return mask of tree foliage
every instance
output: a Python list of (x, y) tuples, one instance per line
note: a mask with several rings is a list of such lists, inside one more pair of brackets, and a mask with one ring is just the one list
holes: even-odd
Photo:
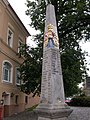
[[(86, 41), (90, 39), (90, 1), (88, 0), (51, 0), (51, 3), (54, 5), (55, 9), (56, 18), (57, 24), (58, 33), (60, 45), (61, 60), (62, 64), (62, 68), (64, 84), (65, 92), (66, 96), (70, 96), (74, 94), (78, 93), (78, 87), (77, 85), (81, 82), (82, 82), (86, 74), (86, 67), (84, 63), (85, 57), (79, 45), (79, 41), (83, 39)], [(35, 0), (35, 2), (31, 2), (30, 0), (27, 0), (26, 6), (27, 4), (27, 9), (26, 14), (30, 17), (32, 21), (30, 25), (36, 29), (36, 30), (40, 30), (41, 33), (38, 35), (36, 35), (35, 40), (37, 41), (38, 45), (36, 48), (32, 48), (28, 50), (28, 57), (24, 57), (26, 58), (24, 62), (21, 66), (20, 68), (21, 72), (21, 76), (20, 77), (24, 82), (24, 83), (21, 87), (24, 92), (28, 93), (32, 92), (33, 93), (39, 93), (40, 91), (41, 72), (42, 58), (42, 47), (44, 31), (45, 21), (45, 14), (46, 8), (45, 1), (43, 0), (39, 4), (38, 0)], [(22, 75), (24, 74), (25, 76)]]
[(24, 46), (24, 44), (20, 46), (20, 50), (19, 54), (20, 58), (21, 56), (25, 58), (23, 62), (20, 66), (19, 72), (20, 70), (20, 76), (19, 78), (21, 82), (21, 85), (19, 86), (21, 91), (27, 94), (33, 93), (33, 97), (37, 92), (38, 96), (40, 92), (40, 87), (41, 83), (40, 85), (41, 79), (41, 72), (42, 64), (41, 66), (42, 60), (42, 52), (38, 51), (40, 50), (40, 44), (39, 47), (33, 48), (31, 48), (25, 44)]

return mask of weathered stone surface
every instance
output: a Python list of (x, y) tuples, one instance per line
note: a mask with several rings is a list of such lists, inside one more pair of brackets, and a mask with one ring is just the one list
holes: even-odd
[(90, 77), (87, 77), (86, 80), (86, 88), (90, 88)]
[(57, 27), (55, 13), (54, 6), (51, 4), (50, 3), (47, 7), (46, 12), (46, 17), (45, 28), (45, 32), (49, 29), (46, 27), (50, 24), (54, 26), (54, 28), (53, 28), (55, 33), (57, 34)]
[[(67, 108), (68, 109), (65, 108), (63, 109), (37, 109), (36, 112), (38, 115), (40, 117), (45, 119), (46, 117), (46, 120), (48, 119), (53, 120), (60, 120), (58, 119), (62, 120), (60, 119), (62, 118), (66, 119), (70, 114), (72, 111), (71, 109)], [(39, 118), (37, 119), (39, 120)], [(42, 118), (42, 120), (43, 120), (43, 119)]]
[(59, 107), (59, 104), (60, 106), (63, 101), (64, 103), (64, 96), (63, 83), (62, 76), (61, 65), (59, 50), (54, 48), (50, 48), (50, 49), (44, 51), (43, 57), (43, 61), (42, 76), (42, 83), (41, 92), (42, 90), (41, 95), (41, 103), (39, 104), (45, 104), (45, 108), (46, 106), (46, 105), (50, 104), (50, 105), (52, 104), (53, 106), (51, 107), (55, 108), (56, 106)]
[(47, 6), (46, 13), (45, 31), (44, 41), (43, 56), (42, 74), (41, 92), (41, 98), (39, 106), (37, 107), (35, 111), (38, 115), (38, 120), (67, 120), (67, 118), (70, 114), (73, 111), (63, 102), (65, 101), (64, 92), (63, 80), (62, 73), (60, 57), (59, 46), (57, 31), (56, 21), (54, 7), (54, 6), (50, 4)]
[(62, 118), (58, 118), (54, 119), (48, 118), (39, 117), (38, 120), (67, 120), (67, 118), (66, 117)]

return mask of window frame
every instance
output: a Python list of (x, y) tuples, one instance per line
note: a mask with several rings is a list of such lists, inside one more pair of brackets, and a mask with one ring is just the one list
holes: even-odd
[[(16, 67), (16, 71), (15, 78), (16, 82), (15, 80), (16, 84), (16, 85), (20, 85), (20, 79), (18, 84), (17, 79), (17, 72), (19, 67)], [(18, 73), (19, 75), (20, 77), (20, 72)]]
[(25, 96), (25, 104), (28, 104), (28, 96)]
[(7, 75), (5, 74), (3, 74), (3, 79), (4, 77), (8, 78), (3, 80), (6, 81), (10, 81), (10, 73), (9, 69), (5, 68), (3, 68), (3, 72), (5, 73), (5, 69), (7, 71)]
[(19, 95), (16, 94), (15, 97), (15, 104), (18, 105), (19, 103)]
[(18, 42), (18, 54), (20, 51), (20, 47), (23, 43), (21, 39), (19, 37)]
[[(4, 60), (2, 64), (2, 82), (12, 83), (13, 73), (13, 67), (12, 63), (6, 60)], [(3, 79), (5, 78), (5, 69), (8, 71), (8, 80)], [(4, 64), (7, 63), (9, 64), (11, 68), (10, 67), (10, 72), (9, 69), (7, 68), (4, 68)]]
[[(13, 46), (13, 38), (14, 34), (13, 30), (9, 27), (8, 26), (7, 33), (7, 45), (12, 48)], [(12, 34), (10, 41), (8, 40), (9, 34), (9, 30)]]

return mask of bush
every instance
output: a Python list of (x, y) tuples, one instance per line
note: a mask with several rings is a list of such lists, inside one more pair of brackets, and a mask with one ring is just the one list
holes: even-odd
[(69, 104), (71, 106), (77, 106), (86, 107), (90, 107), (90, 97), (76, 97), (72, 98)]

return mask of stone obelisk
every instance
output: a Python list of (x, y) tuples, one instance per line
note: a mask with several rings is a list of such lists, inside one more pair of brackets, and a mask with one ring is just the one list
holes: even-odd
[(40, 99), (41, 97), (40, 103), (36, 109), (35, 111), (37, 112), (38, 116), (38, 120), (67, 120), (68, 115), (70, 114), (72, 110), (65, 104), (64, 93), (63, 81), (62, 74), (61, 63), (60, 58), (59, 45), (59, 41), (57, 32), (57, 28), (55, 14), (54, 6), (52, 4), (48, 4), (47, 6), (46, 13), (45, 30), (44, 37), (43, 54), (43, 58), (42, 73), (41, 93)]

